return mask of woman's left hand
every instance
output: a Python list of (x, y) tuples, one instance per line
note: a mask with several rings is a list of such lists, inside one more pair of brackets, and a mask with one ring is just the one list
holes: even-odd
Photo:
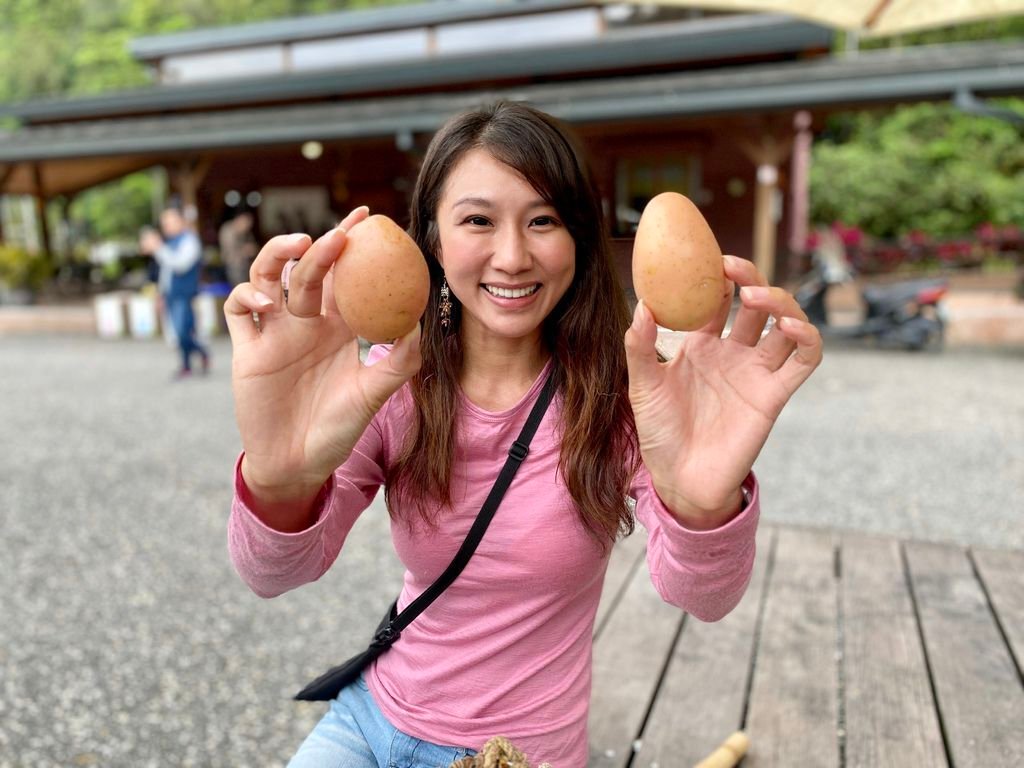
[[(749, 260), (724, 255), (726, 290), (718, 315), (704, 327), (686, 335), (676, 356), (666, 363), (659, 362), (656, 349), (657, 326), (650, 311), (640, 302), (625, 340), (629, 377), (629, 391), (642, 457), (659, 497), (686, 526), (698, 529), (709, 529), (723, 524), (739, 510), (742, 497), (739, 490), (787, 401), (823, 359), (821, 333), (809, 322), (793, 296), (779, 287), (771, 287)], [(734, 285), (740, 285), (741, 304), (728, 337), (721, 336), (730, 314)], [(776, 321), (767, 334), (762, 335), (769, 317)]]

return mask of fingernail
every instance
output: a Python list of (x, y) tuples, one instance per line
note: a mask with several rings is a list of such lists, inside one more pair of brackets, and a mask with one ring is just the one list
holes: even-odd
[[(362, 211), (369, 213), (369, 207), (364, 205), (353, 209), (347, 217), (345, 217), (346, 219), (350, 216), (354, 215)], [(340, 220), (335, 228), (347, 233), (347, 228), (343, 226), (344, 218), (341, 222)]]
[(273, 304), (273, 300), (265, 294), (261, 292), (256, 292), (255, 297), (256, 301), (258, 305), (264, 307), (269, 306)]
[(754, 300), (767, 298), (769, 294), (769, 288), (759, 287), (744, 286), (740, 292), (742, 298), (748, 300)]
[(304, 233), (294, 233), (296, 234), (289, 235), (287, 239), (289, 244), (297, 244), (308, 237), (308, 235)]
[(736, 257), (731, 255), (723, 255), (723, 259), (728, 265), (732, 266), (736, 264), (740, 260)]
[(780, 326), (787, 329), (794, 330), (798, 329), (800, 326), (800, 321), (795, 318), (789, 317), (782, 317), (779, 321)]

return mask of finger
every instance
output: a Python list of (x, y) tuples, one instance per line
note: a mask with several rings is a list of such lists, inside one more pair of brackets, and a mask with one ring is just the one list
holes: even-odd
[(253, 313), (264, 314), (274, 308), (274, 301), (268, 296), (255, 288), (252, 283), (241, 283), (232, 290), (225, 302), (224, 309), (228, 330), (233, 344), (238, 345), (256, 340), (260, 335), (260, 331), (254, 321)]
[(757, 347), (768, 368), (773, 371), (780, 369), (796, 348), (796, 342), (782, 332), (779, 326), (779, 322), (775, 320), (774, 316), (769, 316), (768, 326), (769, 330), (764, 335)]
[(369, 216), (369, 210), (368, 206), (359, 206), (348, 214), (339, 224), (338, 226), (348, 231), (355, 225)]
[[(732, 325), (729, 336), (731, 340), (750, 346), (756, 345), (761, 336), (768, 314), (762, 310), (749, 309), (742, 303)], [(768, 287), (769, 283), (752, 262), (742, 258), (728, 255), (723, 257), (726, 277), (741, 287), (746, 286)]]
[(637, 304), (634, 314), (633, 322), (627, 331), (624, 340), (629, 381), (629, 387), (631, 400), (655, 381), (659, 370), (659, 363), (656, 345), (657, 339), (657, 326), (652, 314), (640, 299)]
[(334, 266), (332, 265), (324, 279), (322, 293), (322, 305), (321, 309), (322, 313), (328, 316), (340, 316), (340, 312), (334, 294)]
[[(773, 315), (777, 318), (784, 316), (795, 317), (806, 320), (806, 315), (792, 294), (778, 286), (746, 286), (740, 289), (740, 298), (745, 308), (754, 311), (762, 312), (767, 315)], [(759, 338), (764, 326), (763, 325), (757, 330)]]
[(369, 213), (368, 206), (360, 206), (351, 212), (332, 230), (317, 240), (298, 263), (288, 272), (285, 284), (288, 290), (287, 306), (291, 314), (302, 317), (315, 317), (321, 313), (339, 315), (333, 296), (332, 268), (343, 248), (347, 231), (367, 217)]
[[(807, 319), (805, 314), (793, 296), (782, 288), (775, 286), (748, 286), (741, 287), (739, 294), (741, 303), (730, 339), (740, 333), (738, 340), (750, 346), (756, 345), (764, 334), (768, 317), (772, 316), (777, 320), (784, 316), (796, 317), (800, 319)], [(742, 323), (740, 328), (735, 327)]]
[(388, 356), (371, 365), (362, 367), (359, 372), (362, 388), (372, 409), (376, 411), (406, 382), (416, 374), (422, 363), (420, 347), (420, 327), (418, 322), (410, 332), (396, 340)]
[(779, 331), (796, 343), (796, 352), (787, 359), (778, 372), (788, 391), (792, 393), (805, 381), (821, 362), (823, 357), (823, 341), (819, 330), (812, 324), (804, 320), (784, 316), (778, 323)]
[(721, 338), (732, 310), (735, 287), (734, 281), (726, 277), (720, 304), (716, 314), (708, 323), (696, 332), (709, 334), (717, 338)]
[(289, 260), (300, 257), (310, 245), (309, 235), (298, 233), (296, 234), (277, 236), (269, 240), (259, 252), (250, 269), (250, 281), (255, 287), (277, 303), (283, 302), (283, 297), (281, 283), (282, 271)]
[(319, 316), (322, 310), (323, 294), (325, 286), (325, 277), (343, 250), (346, 239), (346, 231), (339, 226), (317, 239), (303, 255), (290, 271), (288, 282), (288, 293), (287, 310), (294, 316), (307, 318)]
[(778, 327), (778, 320), (784, 317), (794, 318), (804, 321), (808, 319), (793, 296), (782, 288), (774, 287), (746, 286), (740, 290), (741, 300), (745, 306), (753, 311), (761, 311), (774, 318), (775, 322), (758, 346), (770, 369), (776, 370), (782, 366), (796, 348), (796, 343)]

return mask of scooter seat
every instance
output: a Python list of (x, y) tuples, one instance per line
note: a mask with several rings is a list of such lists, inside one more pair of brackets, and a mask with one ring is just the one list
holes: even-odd
[(873, 307), (898, 306), (914, 299), (921, 291), (946, 285), (946, 281), (942, 279), (919, 279), (896, 283), (889, 285), (882, 285), (866, 286), (862, 292), (865, 301)]

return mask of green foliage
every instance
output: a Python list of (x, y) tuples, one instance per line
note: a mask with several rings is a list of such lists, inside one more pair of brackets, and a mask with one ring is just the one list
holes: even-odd
[(968, 23), (952, 27), (933, 29), (880, 38), (865, 38), (860, 41), (860, 49), (886, 48), (913, 45), (943, 44), (957, 42), (970, 42), (988, 40), (1007, 40), (1024, 38), (1024, 15), (997, 18)]
[[(855, 47), (859, 50), (870, 50), (884, 48), (899, 48), (911, 46), (999, 40), (1007, 41), (1024, 39), (1024, 14), (971, 22), (949, 27), (943, 27), (899, 34), (885, 37), (868, 37), (857, 35)], [(839, 29), (834, 36), (833, 51), (838, 52), (846, 52), (851, 46), (851, 33)]]
[(114, 182), (87, 190), (74, 199), (70, 208), (70, 217), (75, 226), (76, 231), (81, 232), (88, 241), (111, 239), (133, 239), (137, 237), (140, 227), (152, 221), (153, 177), (146, 171), (132, 174)]
[(370, 0), (239, 0), (64, 0), (56, 3), (45, 0), (0, 0), (0, 103), (70, 95), (92, 94), (117, 89), (144, 86), (151, 81), (146, 68), (132, 57), (127, 44), (134, 38), (195, 29), (246, 23), (380, 5), (400, 4), (400, 0), (377, 2)]
[(30, 253), (24, 250), (0, 243), (0, 283), (11, 289), (22, 289), (39, 290), (52, 275), (52, 267), (48, 258), (43, 253)]
[[(925, 103), (900, 108), (888, 114), (861, 113), (839, 117), (815, 147), (811, 175), (812, 219), (824, 225), (836, 221), (857, 226), (875, 237), (892, 238), (916, 229), (941, 237), (968, 233), (982, 223), (1007, 224), (1024, 222), (1024, 149), (1019, 128), (1003, 120), (962, 114), (949, 104)], [(1024, 99), (1008, 99), (998, 105), (1024, 115)]]

